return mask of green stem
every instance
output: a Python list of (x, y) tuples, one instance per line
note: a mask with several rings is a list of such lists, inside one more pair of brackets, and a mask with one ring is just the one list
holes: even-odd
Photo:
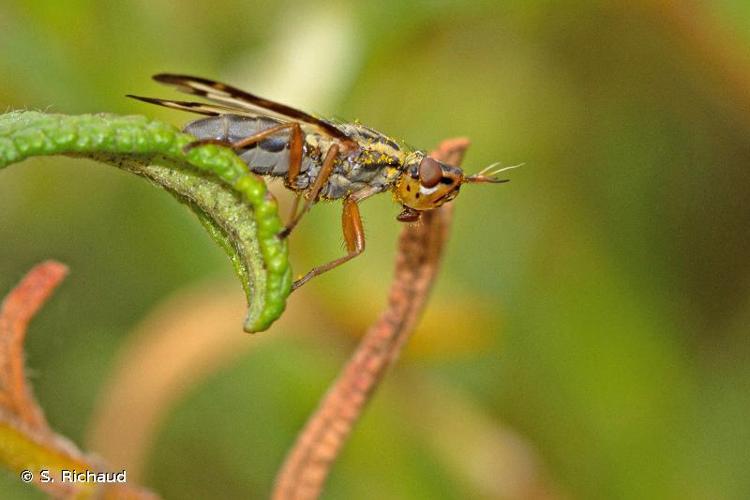
[(211, 236), (229, 255), (245, 291), (248, 302), (248, 314), (243, 328), (250, 333), (266, 330), (282, 313), (293, 283), (286, 242), (276, 237), (282, 226), (276, 202), (261, 179), (249, 172), (244, 162), (228, 148), (211, 145), (201, 146), (184, 153), (182, 147), (195, 139), (170, 125), (140, 116), (123, 116), (108, 114), (70, 116), (27, 111), (0, 115), (0, 168), (33, 156), (61, 154), (71, 156), (89, 158), (112, 165), (145, 178), (169, 192), (193, 211)]

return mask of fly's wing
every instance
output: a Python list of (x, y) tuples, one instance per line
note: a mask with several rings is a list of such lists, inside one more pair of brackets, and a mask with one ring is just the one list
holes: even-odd
[(237, 115), (257, 117), (260, 113), (251, 113), (239, 109), (213, 104), (173, 100), (138, 96), (129, 94), (125, 96), (138, 100), (170, 108), (191, 112), (208, 116), (216, 116), (224, 114), (233, 114)]
[(321, 132), (344, 143), (355, 146), (355, 141), (331, 123), (289, 106), (260, 97), (223, 83), (198, 77), (172, 74), (158, 74), (153, 77), (156, 81), (174, 86), (180, 91), (203, 97), (218, 105), (201, 105), (197, 103), (190, 103), (148, 98), (138, 98), (146, 101), (166, 106), (205, 114), (217, 111), (221, 114), (232, 113), (256, 116), (260, 114), (275, 116), (287, 121), (298, 121), (313, 126)]

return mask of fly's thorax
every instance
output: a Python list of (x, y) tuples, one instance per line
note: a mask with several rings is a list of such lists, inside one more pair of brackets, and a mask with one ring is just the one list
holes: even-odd
[(463, 172), (460, 168), (451, 166), (434, 159), (419, 150), (411, 153), (405, 158), (403, 171), (395, 186), (394, 194), (398, 202), (411, 209), (418, 211), (432, 210), (455, 198), (458, 193), (464, 177)]

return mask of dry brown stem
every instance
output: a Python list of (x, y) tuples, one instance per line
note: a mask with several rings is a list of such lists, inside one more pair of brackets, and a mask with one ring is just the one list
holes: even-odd
[[(26, 378), (24, 358), (24, 342), (29, 322), (67, 273), (67, 267), (57, 262), (48, 261), (35, 266), (7, 296), (0, 307), (0, 463), (20, 475), (22, 471), (33, 474), (33, 481), (36, 486), (56, 498), (77, 498), (95, 496), (105, 499), (152, 499), (156, 497), (151, 493), (123, 483), (118, 484), (86, 482), (66, 483), (60, 480), (60, 470), (101, 472), (108, 469), (97, 460), (84, 454), (65, 438), (56, 434), (49, 426)], [(40, 470), (48, 470), (54, 482), (39, 482)]]
[(24, 343), (28, 324), (67, 273), (67, 267), (57, 262), (47, 261), (34, 267), (14, 289), (7, 295), (0, 308), (0, 407), (4, 412), (13, 415), (31, 429), (45, 432), (49, 428), (42, 412), (35, 400), (24, 373)]
[[(420, 224), (406, 226), (400, 235), (394, 278), (389, 294), (388, 306), (376, 322), (370, 327), (352, 356), (299, 435), (277, 477), (272, 497), (277, 500), (290, 500), (313, 499), (319, 496), (332, 465), (346, 441), (352, 429), (388, 368), (396, 359), (419, 318), (438, 270), (451, 219), (452, 209), (450, 204), (437, 210), (424, 213)], [(454, 139), (443, 142), (431, 156), (454, 165), (459, 165), (469, 142), (465, 139)]]

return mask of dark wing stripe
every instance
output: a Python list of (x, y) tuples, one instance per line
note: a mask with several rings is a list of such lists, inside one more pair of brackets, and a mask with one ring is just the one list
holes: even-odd
[(209, 116), (217, 116), (223, 114), (235, 114), (255, 117), (259, 115), (246, 112), (232, 108), (218, 105), (194, 102), (172, 100), (131, 95), (125, 96), (145, 102), (170, 108), (182, 110)]
[(221, 104), (240, 107), (244, 109), (257, 111), (258, 107), (281, 116), (316, 126), (330, 136), (348, 143), (353, 143), (353, 140), (335, 126), (328, 122), (286, 105), (260, 97), (223, 83), (198, 77), (172, 74), (157, 74), (152, 78), (158, 82), (174, 86), (179, 90), (190, 94), (197, 95)]

